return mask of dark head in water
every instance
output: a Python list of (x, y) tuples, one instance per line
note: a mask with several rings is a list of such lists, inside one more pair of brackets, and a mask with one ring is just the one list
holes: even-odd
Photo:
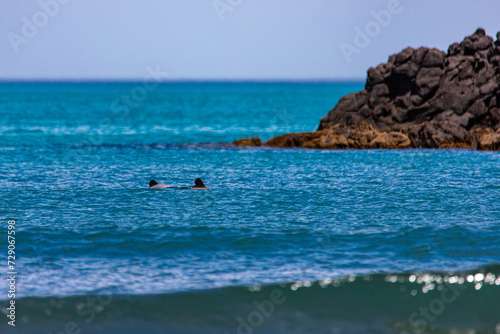
[(195, 181), (195, 186), (191, 187), (191, 189), (202, 190), (210, 190), (210, 188), (206, 187), (203, 182), (200, 178), (197, 178)]
[(149, 183), (149, 186), (152, 187), (156, 185), (158, 185), (158, 184), (155, 180), (151, 180)]

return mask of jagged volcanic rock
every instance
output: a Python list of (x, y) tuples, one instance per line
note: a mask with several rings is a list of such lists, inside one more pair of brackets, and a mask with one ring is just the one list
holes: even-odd
[(267, 141), (264, 145), (274, 147), (335, 148), (472, 148), (499, 150), (500, 143), (500, 31), (496, 41), (486, 35), (484, 29), (480, 28), (472, 35), (467, 37), (460, 43), (455, 43), (450, 46), (447, 53), (439, 50), (423, 47), (416, 49), (409, 47), (397, 54), (390, 56), (388, 62), (369, 69), (364, 90), (342, 97), (334, 109), (321, 119), (318, 130), (314, 132), (282, 135)]

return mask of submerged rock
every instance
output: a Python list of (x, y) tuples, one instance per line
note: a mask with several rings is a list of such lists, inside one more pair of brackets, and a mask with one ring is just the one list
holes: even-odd
[(410, 148), (410, 138), (404, 133), (395, 131), (387, 132), (377, 130), (371, 125), (365, 122), (359, 122), (356, 126), (348, 128), (336, 126), (314, 132), (307, 132), (281, 135), (270, 140), (265, 143), (266, 146), (275, 147), (295, 147), (310, 148), (333, 149), (340, 149), (353, 148), (357, 149), (380, 148)]
[(239, 147), (248, 147), (248, 146), (252, 147), (261, 146), (262, 144), (261, 139), (258, 137), (251, 137), (253, 138), (249, 138), (237, 140), (232, 143), (233, 144)]
[(364, 90), (342, 97), (334, 109), (321, 119), (318, 130), (314, 132), (296, 133), (282, 135), (265, 142), (264, 145), (274, 147), (330, 148), (476, 148), (494, 150), (499, 150), (500, 110), (500, 31), (495, 42), (480, 28), (472, 35), (465, 38), (462, 42), (450, 45), (447, 53), (439, 50), (423, 47), (416, 49), (409, 47), (397, 54), (390, 56), (387, 63), (369, 69)]

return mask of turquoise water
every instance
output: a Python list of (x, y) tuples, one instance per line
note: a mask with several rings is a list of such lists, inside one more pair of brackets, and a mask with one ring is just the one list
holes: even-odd
[[(63, 333), (67, 324), (74, 322), (82, 332), (95, 333), (356, 333), (432, 332), (469, 331), (492, 333), (500, 331), (500, 234), (500, 155), (496, 152), (480, 152), (473, 150), (362, 150), (326, 151), (293, 149), (237, 148), (225, 143), (256, 135), (265, 140), (282, 133), (315, 130), (320, 120), (344, 94), (363, 88), (358, 83), (186, 83), (162, 84), (138, 99), (133, 97), (139, 83), (5, 83), (0, 86), (0, 189), (2, 226), (0, 244), (7, 258), (7, 220), (16, 219), (17, 289), (18, 316), (15, 330), (0, 320), (0, 333)], [(413, 313), (439, 299), (451, 285), (460, 287), (454, 300), (429, 319)], [(188, 189), (199, 176), (213, 191), (192, 191)], [(176, 186), (170, 189), (148, 190), (150, 179)], [(0, 280), (0, 300), (7, 306), (7, 282)], [(282, 291), (279, 300), (270, 310), (271, 291)], [(267, 300), (269, 315), (254, 305)]]

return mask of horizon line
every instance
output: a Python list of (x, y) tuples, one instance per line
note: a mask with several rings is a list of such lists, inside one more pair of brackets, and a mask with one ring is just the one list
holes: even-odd
[[(264, 79), (181, 79), (161, 80), (148, 80), (148, 82), (169, 83), (364, 83), (367, 78), (347, 78), (325, 79), (286, 79), (282, 78)], [(0, 83), (135, 83), (144, 82), (144, 79), (130, 78), (121, 79), (117, 78), (96, 78), (92, 79), (54, 78), (34, 78), (30, 79), (24, 78), (20, 79), (16, 78), (0, 78)]]

